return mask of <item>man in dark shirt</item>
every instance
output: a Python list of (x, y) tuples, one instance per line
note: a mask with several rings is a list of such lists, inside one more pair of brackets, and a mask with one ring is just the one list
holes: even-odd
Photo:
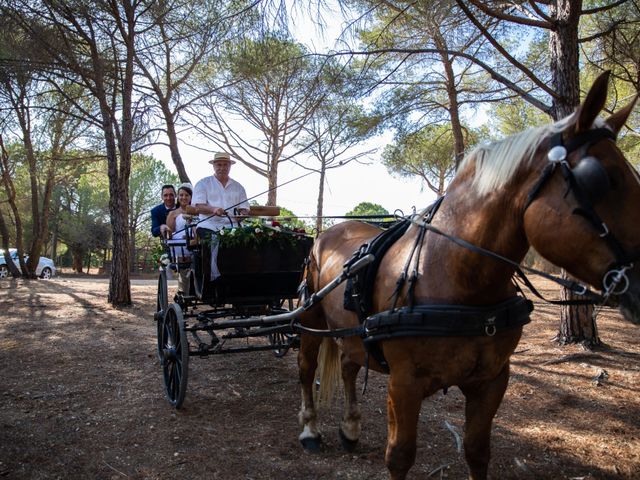
[(166, 224), (166, 220), (168, 213), (176, 208), (175, 199), (176, 201), (176, 193), (173, 185), (163, 185), (162, 190), (162, 197), (163, 203), (160, 204), (151, 209), (151, 218), (152, 222), (151, 231), (153, 236), (158, 237), (160, 236), (165, 237), (169, 228)]

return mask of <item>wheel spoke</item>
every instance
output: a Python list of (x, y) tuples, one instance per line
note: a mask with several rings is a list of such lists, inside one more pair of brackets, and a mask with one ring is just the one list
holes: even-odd
[(171, 366), (170, 379), (171, 377), (171, 399), (174, 400), (177, 398), (178, 388), (179, 390), (179, 384), (176, 372), (177, 365), (176, 365), (175, 361), (172, 361)]

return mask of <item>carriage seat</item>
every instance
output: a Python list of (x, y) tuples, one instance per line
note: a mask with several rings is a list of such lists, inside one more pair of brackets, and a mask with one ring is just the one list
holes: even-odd
[(191, 253), (189, 248), (190, 242), (187, 238), (181, 239), (168, 239), (164, 241), (169, 254), (170, 262), (177, 265), (180, 268), (185, 268), (191, 264)]
[(280, 215), (280, 208), (276, 206), (264, 206), (254, 205), (250, 207), (249, 212), (247, 216), (252, 217), (250, 216), (257, 217), (275, 217)]

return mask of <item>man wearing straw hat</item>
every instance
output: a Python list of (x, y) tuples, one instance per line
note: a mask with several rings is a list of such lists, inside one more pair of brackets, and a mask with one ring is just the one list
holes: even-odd
[(228, 216), (234, 215), (234, 211), (226, 211), (230, 207), (234, 207), (240, 215), (248, 214), (249, 206), (245, 190), (243, 186), (229, 176), (230, 167), (235, 163), (227, 152), (220, 152), (215, 154), (213, 159), (208, 162), (213, 165), (214, 175), (202, 179), (196, 184), (193, 194), (192, 202), (197, 208), (201, 220), (198, 227), (216, 231), (225, 226), (231, 226)]
[[(198, 225), (198, 233), (201, 237), (211, 235), (205, 230), (218, 231), (222, 228), (232, 226), (231, 216), (235, 214), (246, 215), (249, 211), (249, 205), (244, 187), (229, 176), (230, 167), (235, 163), (227, 152), (220, 152), (215, 154), (213, 159), (208, 162), (213, 165), (214, 174), (199, 181), (195, 186), (192, 201), (200, 215), (200, 221)], [(217, 256), (217, 243), (212, 250), (211, 279), (215, 279), (219, 274), (215, 261)], [(234, 207), (235, 211), (228, 211), (229, 207)]]

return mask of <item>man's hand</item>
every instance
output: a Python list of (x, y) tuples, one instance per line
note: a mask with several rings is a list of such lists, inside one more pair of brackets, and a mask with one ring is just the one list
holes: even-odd
[(198, 210), (195, 206), (187, 205), (189, 206), (182, 207), (184, 212), (188, 215), (194, 215), (198, 214)]
[(195, 207), (201, 215), (202, 214), (207, 215), (226, 216), (226, 211), (221, 207), (217, 207), (207, 204), (202, 204), (198, 203)]
[(169, 237), (171, 233), (171, 229), (166, 224), (162, 224), (160, 227), (160, 233), (163, 238), (167, 238)]

